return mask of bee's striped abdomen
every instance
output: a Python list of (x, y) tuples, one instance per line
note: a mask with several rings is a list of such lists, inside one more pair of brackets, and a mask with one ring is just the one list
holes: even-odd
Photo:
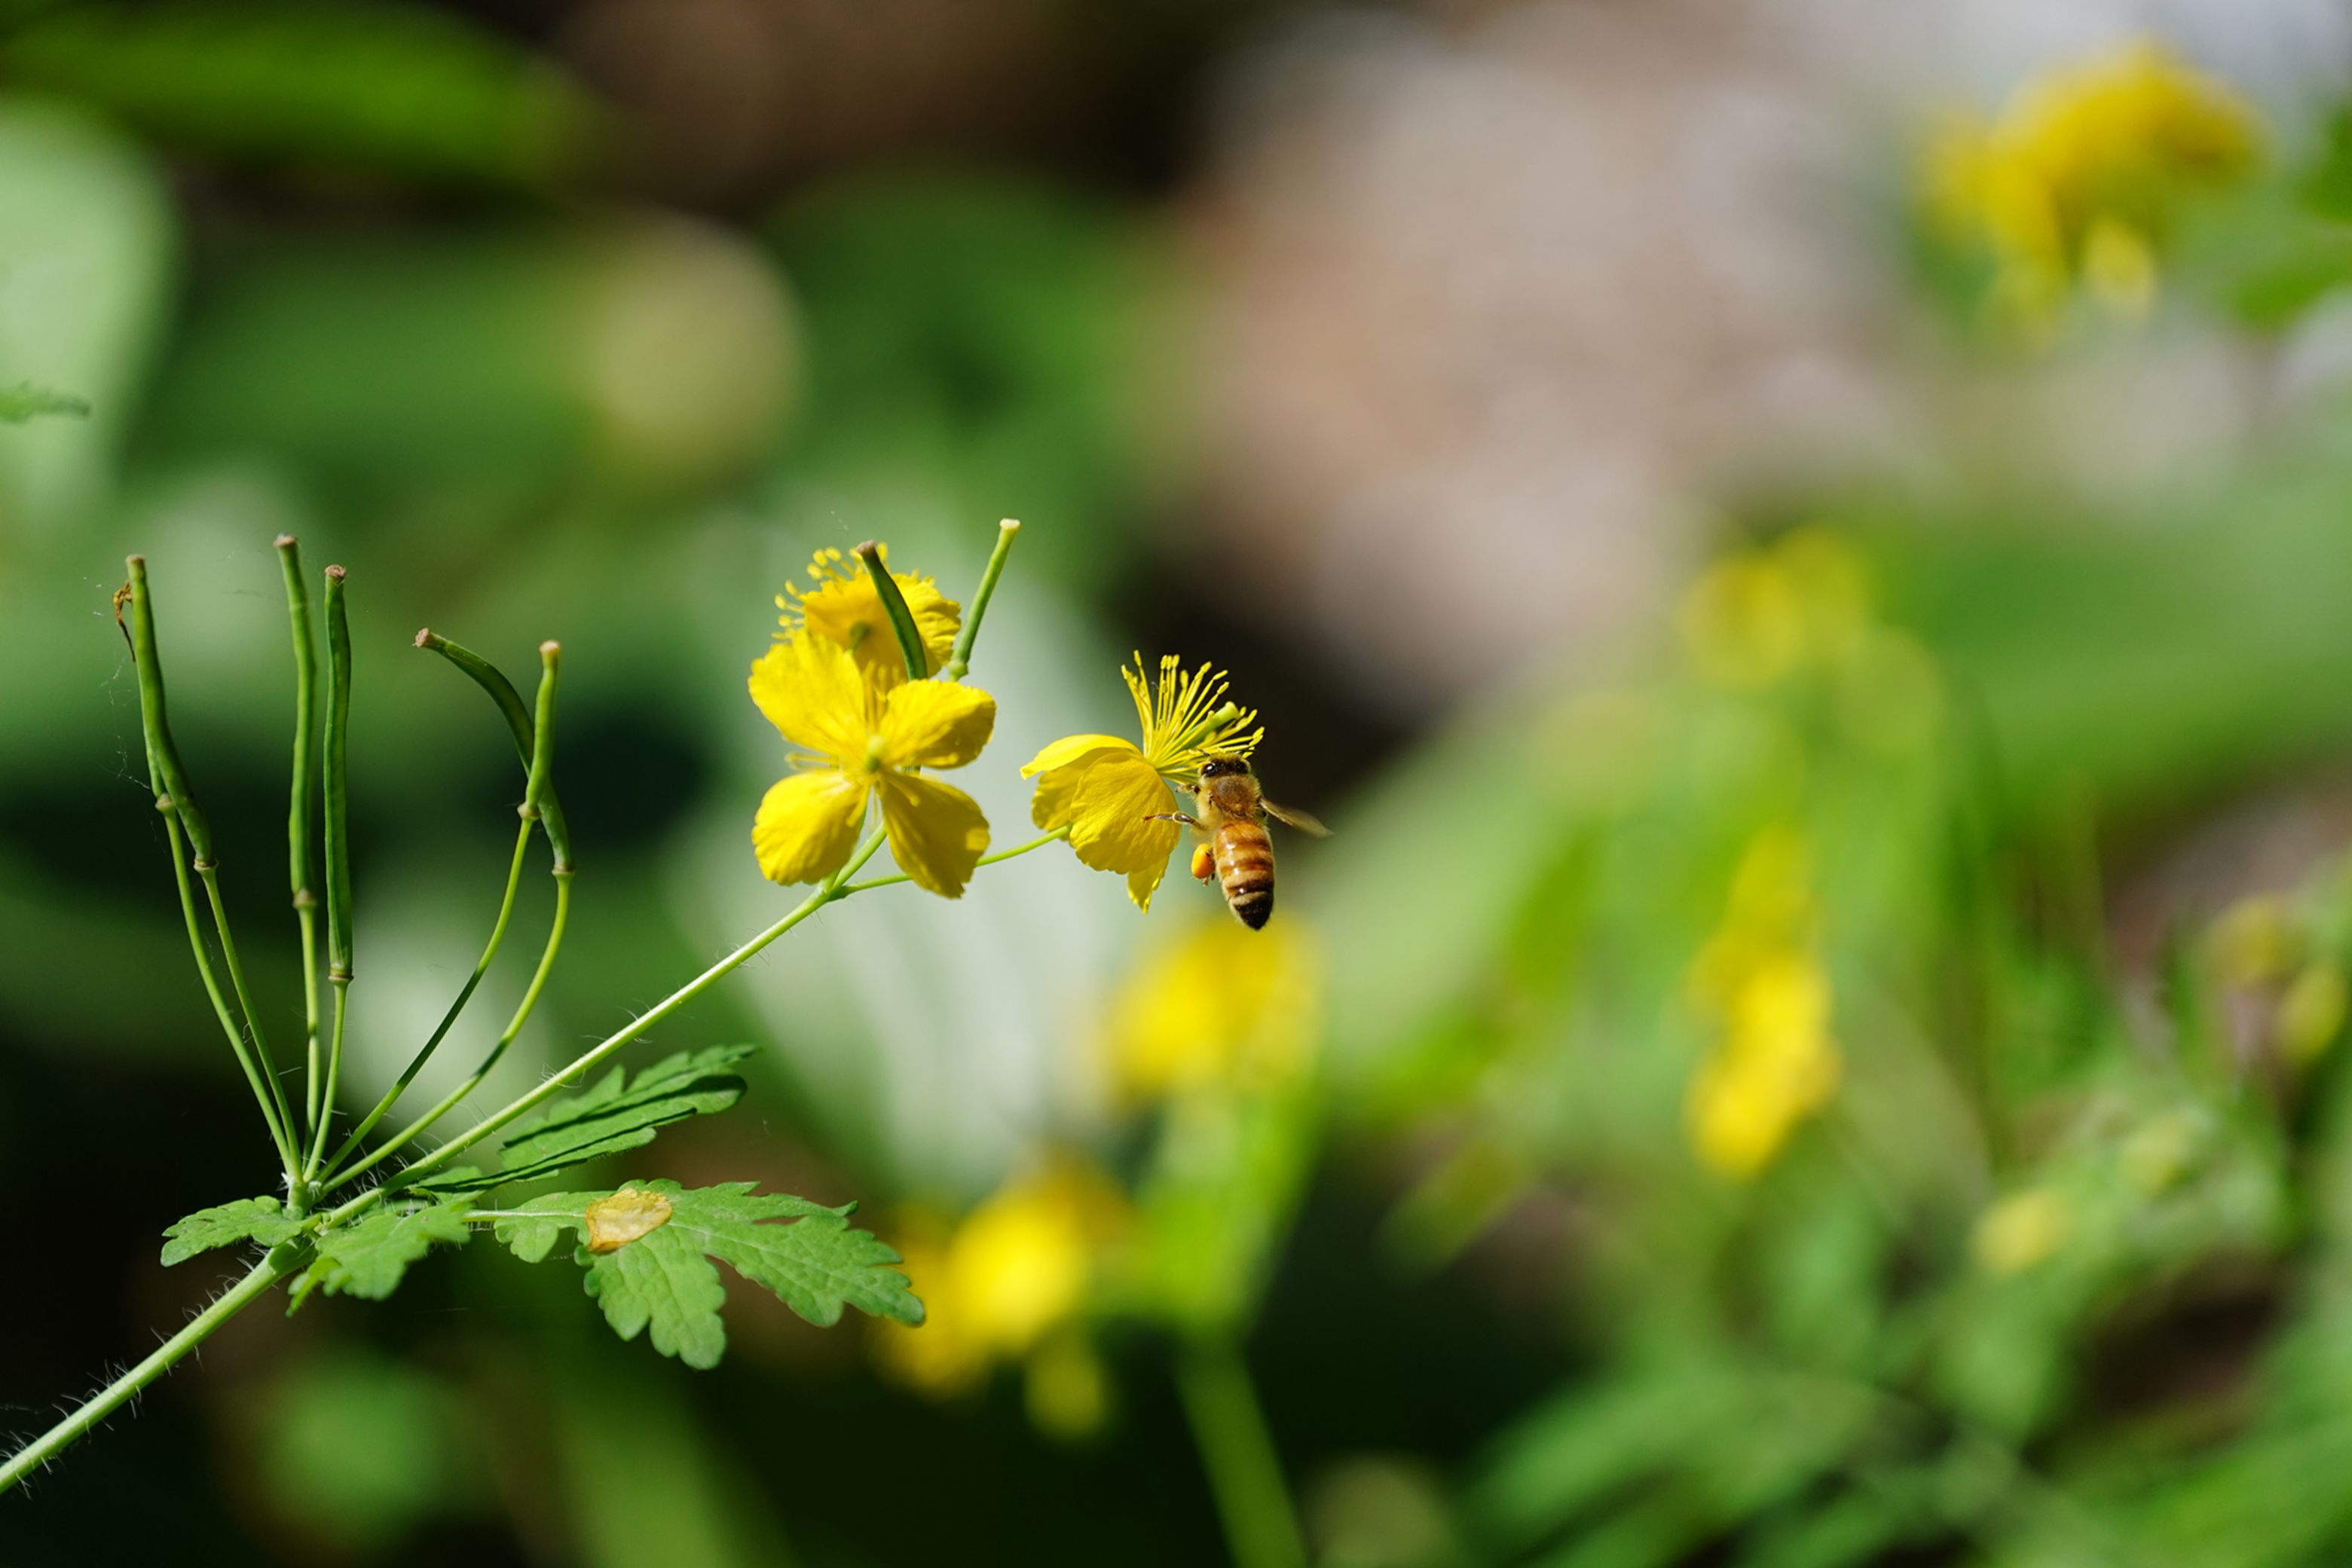
[(1221, 824), (1214, 836), (1214, 860), (1223, 894), (1234, 915), (1253, 929), (1262, 928), (1272, 912), (1274, 893), (1274, 859), (1268, 832), (1260, 822), (1235, 820)]

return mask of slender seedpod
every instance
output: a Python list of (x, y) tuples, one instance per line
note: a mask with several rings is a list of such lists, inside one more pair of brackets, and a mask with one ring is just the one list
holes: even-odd
[(893, 627), (904, 658), (908, 679), (919, 681), (929, 677), (929, 657), (909, 605), (884, 561), (879, 543), (870, 540), (856, 546), (855, 554), (863, 561)]
[[(506, 720), (519, 755), (527, 770), (532, 767), (537, 749), (536, 721), (515, 686), (498, 668), (469, 649), (425, 628), (415, 634), (415, 646), (441, 655), (481, 687), (492, 699)], [(537, 799), (541, 820), (553, 854), (555, 874), (569, 875), (575, 868), (568, 830), (552, 781), (542, 780)]]

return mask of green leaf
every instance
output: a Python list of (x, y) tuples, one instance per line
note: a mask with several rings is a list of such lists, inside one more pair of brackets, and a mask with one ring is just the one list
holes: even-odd
[(397, 1289), (409, 1265), (423, 1258), (436, 1243), (464, 1244), (470, 1235), (467, 1217), (472, 1202), (468, 1197), (414, 1207), (380, 1207), (342, 1228), (324, 1232), (317, 1241), (318, 1255), (298, 1288), (294, 1305), (299, 1306), (313, 1290), (322, 1287), (329, 1292), (382, 1301)]
[(89, 402), (79, 397), (22, 382), (12, 389), (0, 389), (0, 423), (21, 423), (41, 415), (87, 417), (90, 411)]
[(164, 1266), (176, 1265), (206, 1250), (249, 1241), (269, 1248), (290, 1239), (300, 1232), (303, 1222), (284, 1213), (281, 1202), (273, 1197), (245, 1198), (200, 1210), (173, 1224), (164, 1233), (168, 1239), (161, 1254)]
[(733, 1105), (746, 1090), (743, 1079), (725, 1070), (758, 1050), (754, 1045), (738, 1044), (678, 1053), (641, 1071), (632, 1083), (620, 1067), (584, 1092), (517, 1124), (503, 1143), (500, 1173), (452, 1172), (418, 1183), (420, 1189), (450, 1194), (484, 1191), (503, 1184), (539, 1180), (591, 1159), (637, 1148), (650, 1143), (662, 1126), (697, 1115), (722, 1111)]
[[(616, 1191), (660, 1194), (672, 1205), (668, 1220), (607, 1252), (593, 1253), (583, 1244), (573, 1256), (588, 1271), (584, 1286), (618, 1335), (626, 1341), (649, 1329), (655, 1349), (700, 1369), (715, 1366), (725, 1351), (725, 1332), (719, 1314), (726, 1289), (711, 1258), (725, 1261), (745, 1279), (771, 1290), (799, 1315), (821, 1326), (833, 1326), (848, 1305), (913, 1326), (925, 1315), (891, 1248), (845, 1222), (856, 1204), (832, 1208), (788, 1195), (754, 1195), (752, 1182), (733, 1183), (688, 1191), (670, 1181), (628, 1182)], [(588, 1207), (612, 1193), (570, 1193), (542, 1196), (497, 1223), (497, 1237), (527, 1262), (543, 1260), (564, 1228), (588, 1236)]]

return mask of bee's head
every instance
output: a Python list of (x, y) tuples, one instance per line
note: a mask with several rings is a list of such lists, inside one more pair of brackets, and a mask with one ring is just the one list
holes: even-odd
[(1235, 775), (1245, 775), (1250, 771), (1247, 760), (1237, 757), (1211, 757), (1201, 765), (1199, 778), (1204, 782), (1219, 777)]

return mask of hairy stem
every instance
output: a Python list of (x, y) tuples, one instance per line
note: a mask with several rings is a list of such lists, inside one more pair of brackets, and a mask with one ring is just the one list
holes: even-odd
[(301, 1249), (289, 1246), (278, 1248), (146, 1358), (103, 1387), (54, 1426), (0, 1464), (0, 1494), (5, 1493), (84, 1436), (131, 1398), (177, 1364), (237, 1313), (304, 1263)]
[(1270, 1433), (1247, 1370), (1235, 1346), (1222, 1337), (1195, 1339), (1180, 1353), (1175, 1372), (1179, 1390), (1211, 1487), (1235, 1568), (1305, 1568), (1307, 1555)]

